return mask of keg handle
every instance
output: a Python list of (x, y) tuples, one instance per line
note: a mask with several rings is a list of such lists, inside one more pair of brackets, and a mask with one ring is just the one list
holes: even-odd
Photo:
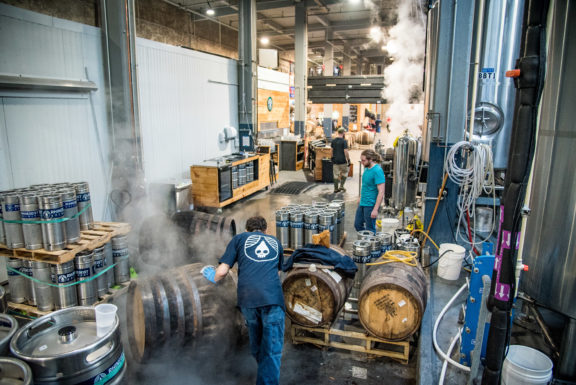
[(56, 322), (53, 317), (50, 317), (50, 318), (46, 320), (38, 325), (33, 327), (30, 327), (27, 331), (27, 336), (29, 339), (42, 332), (50, 328), (56, 324)]
[(112, 351), (115, 345), (114, 341), (110, 341), (94, 351), (93, 351), (86, 355), (85, 360), (87, 363), (91, 363), (97, 360), (106, 355), (111, 351)]

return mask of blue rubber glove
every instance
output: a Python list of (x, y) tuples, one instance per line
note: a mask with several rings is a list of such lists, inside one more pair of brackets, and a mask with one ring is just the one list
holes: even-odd
[(205, 265), (201, 270), (202, 275), (209, 281), (213, 283), (216, 283), (215, 279), (215, 275), (216, 271), (215, 267), (211, 265)]

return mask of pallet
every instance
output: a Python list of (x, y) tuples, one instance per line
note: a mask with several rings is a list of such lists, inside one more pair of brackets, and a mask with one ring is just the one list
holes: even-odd
[(131, 228), (130, 224), (117, 222), (95, 222), (93, 230), (85, 230), (81, 231), (81, 238), (77, 243), (66, 245), (65, 249), (57, 251), (48, 251), (43, 249), (33, 250), (29, 250), (24, 248), (10, 249), (0, 243), (0, 256), (38, 261), (54, 264), (60, 264), (73, 260), (77, 253), (86, 250), (92, 250), (102, 246), (110, 241), (112, 237), (129, 234)]
[[(393, 358), (404, 364), (408, 364), (410, 344), (409, 341), (389, 341), (370, 336), (365, 333), (342, 330), (334, 327), (326, 328), (317, 328), (301, 326), (292, 323), (291, 328), (291, 339), (293, 344), (310, 343), (316, 345), (327, 347), (331, 347), (378, 356)], [(358, 340), (358, 343), (350, 343), (334, 341), (331, 336), (343, 337), (350, 339)], [(380, 346), (376, 347), (377, 342)]]
[[(21, 314), (26, 316), (39, 317), (52, 313), (54, 311), (42, 311), (38, 310), (36, 306), (29, 305), (25, 304), (21, 304), (8, 301), (8, 309), (13, 312)], [(120, 288), (113, 288), (109, 289), (109, 293), (106, 294), (97, 301), (93, 306), (103, 303), (108, 303), (111, 298), (121, 291), (126, 289), (129, 285), (130, 281), (116, 285), (120, 286)]]

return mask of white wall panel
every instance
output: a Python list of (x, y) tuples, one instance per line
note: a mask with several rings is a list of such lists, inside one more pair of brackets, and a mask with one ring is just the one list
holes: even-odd
[(258, 67), (258, 89), (284, 92), (289, 93), (289, 75), (290, 74), (262, 67)]
[(189, 167), (204, 160), (231, 153), (234, 149), (232, 142), (225, 144), (218, 144), (218, 134), (226, 125), (238, 128), (237, 107), (237, 61), (142, 39), (137, 39), (138, 83), (140, 99), (140, 119), (142, 131), (145, 171), (147, 181), (189, 178)]
[(98, 91), (90, 93), (71, 93), (18, 90), (0, 90), (0, 162), (0, 190), (27, 186), (31, 184), (82, 181), (90, 182), (94, 216), (96, 220), (108, 220), (105, 205), (109, 167), (109, 139), (107, 126), (100, 29), (0, 4), (0, 73), (26, 76), (65, 79), (89, 79), (98, 85)]

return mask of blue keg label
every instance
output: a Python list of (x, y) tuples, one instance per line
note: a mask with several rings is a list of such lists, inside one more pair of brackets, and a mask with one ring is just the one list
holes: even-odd
[(381, 251), (379, 250), (375, 251), (371, 251), (371, 258), (374, 259), (378, 259), (380, 256), (381, 255)]
[(342, 218), (340, 217), (338, 217), (336, 221), (337, 224), (342, 223)]
[(113, 258), (128, 256), (129, 254), (128, 248), (124, 248), (122, 249), (113, 249), (112, 252)]
[(289, 227), (290, 223), (290, 221), (286, 220), (284, 221), (277, 221), (276, 223), (277, 227)]
[(40, 210), (40, 214), (43, 219), (51, 219), (62, 218), (64, 215), (64, 211), (62, 207), (61, 207), (54, 209)]
[(311, 224), (309, 223), (304, 222), (304, 229), (306, 230), (310, 230), (311, 228)]
[(20, 205), (18, 204), (5, 204), (6, 210), (6, 212), (9, 212), (20, 211)]
[(113, 378), (117, 376), (124, 366), (125, 362), (125, 356), (123, 351), (118, 359), (108, 368), (101, 372), (97, 375), (87, 380), (77, 384), (78, 385), (103, 385), (110, 382)]
[(90, 193), (88, 192), (84, 193), (81, 193), (76, 195), (76, 198), (78, 203), (82, 202), (86, 202), (90, 201)]
[[(17, 276), (20, 275), (16, 272), (11, 270), (7, 270), (8, 277), (9, 276)], [(21, 271), (22, 268), (13, 268), (14, 270)]]
[(291, 222), (291, 228), (303, 228), (303, 222)]
[(355, 263), (359, 263), (364, 264), (370, 262), (371, 256), (355, 256), (354, 254), (353, 259)]
[(392, 249), (392, 245), (390, 244), (388, 245), (382, 245), (381, 250), (382, 253), (384, 253)]
[(332, 232), (334, 231), (334, 225), (330, 225), (329, 227), (329, 231)]
[(27, 275), (28, 276), (32, 277), (32, 268), (30, 267), (23, 266), (18, 270), (22, 273)]
[(71, 271), (71, 272), (64, 274), (58, 274), (57, 277), (57, 282), (55, 280), (55, 275), (52, 275), (52, 281), (56, 283), (60, 283), (60, 284), (75, 281), (76, 277), (76, 275), (75, 271)]
[(85, 278), (90, 277), (91, 273), (90, 268), (86, 268), (82, 269), (77, 269), (75, 270), (77, 278)]
[(96, 259), (95, 258), (93, 267), (99, 269), (104, 267), (105, 265), (105, 259)]
[(314, 223), (310, 224), (310, 230), (318, 230), (319, 226), (317, 223)]
[(328, 230), (330, 226), (326, 225), (318, 225), (318, 231), (321, 232), (325, 230)]
[(77, 207), (77, 202), (75, 200), (71, 200), (69, 201), (64, 201), (63, 204), (63, 208), (66, 209), (71, 209)]
[(21, 218), (24, 219), (38, 219), (40, 216), (38, 209), (33, 211), (21, 211)]

